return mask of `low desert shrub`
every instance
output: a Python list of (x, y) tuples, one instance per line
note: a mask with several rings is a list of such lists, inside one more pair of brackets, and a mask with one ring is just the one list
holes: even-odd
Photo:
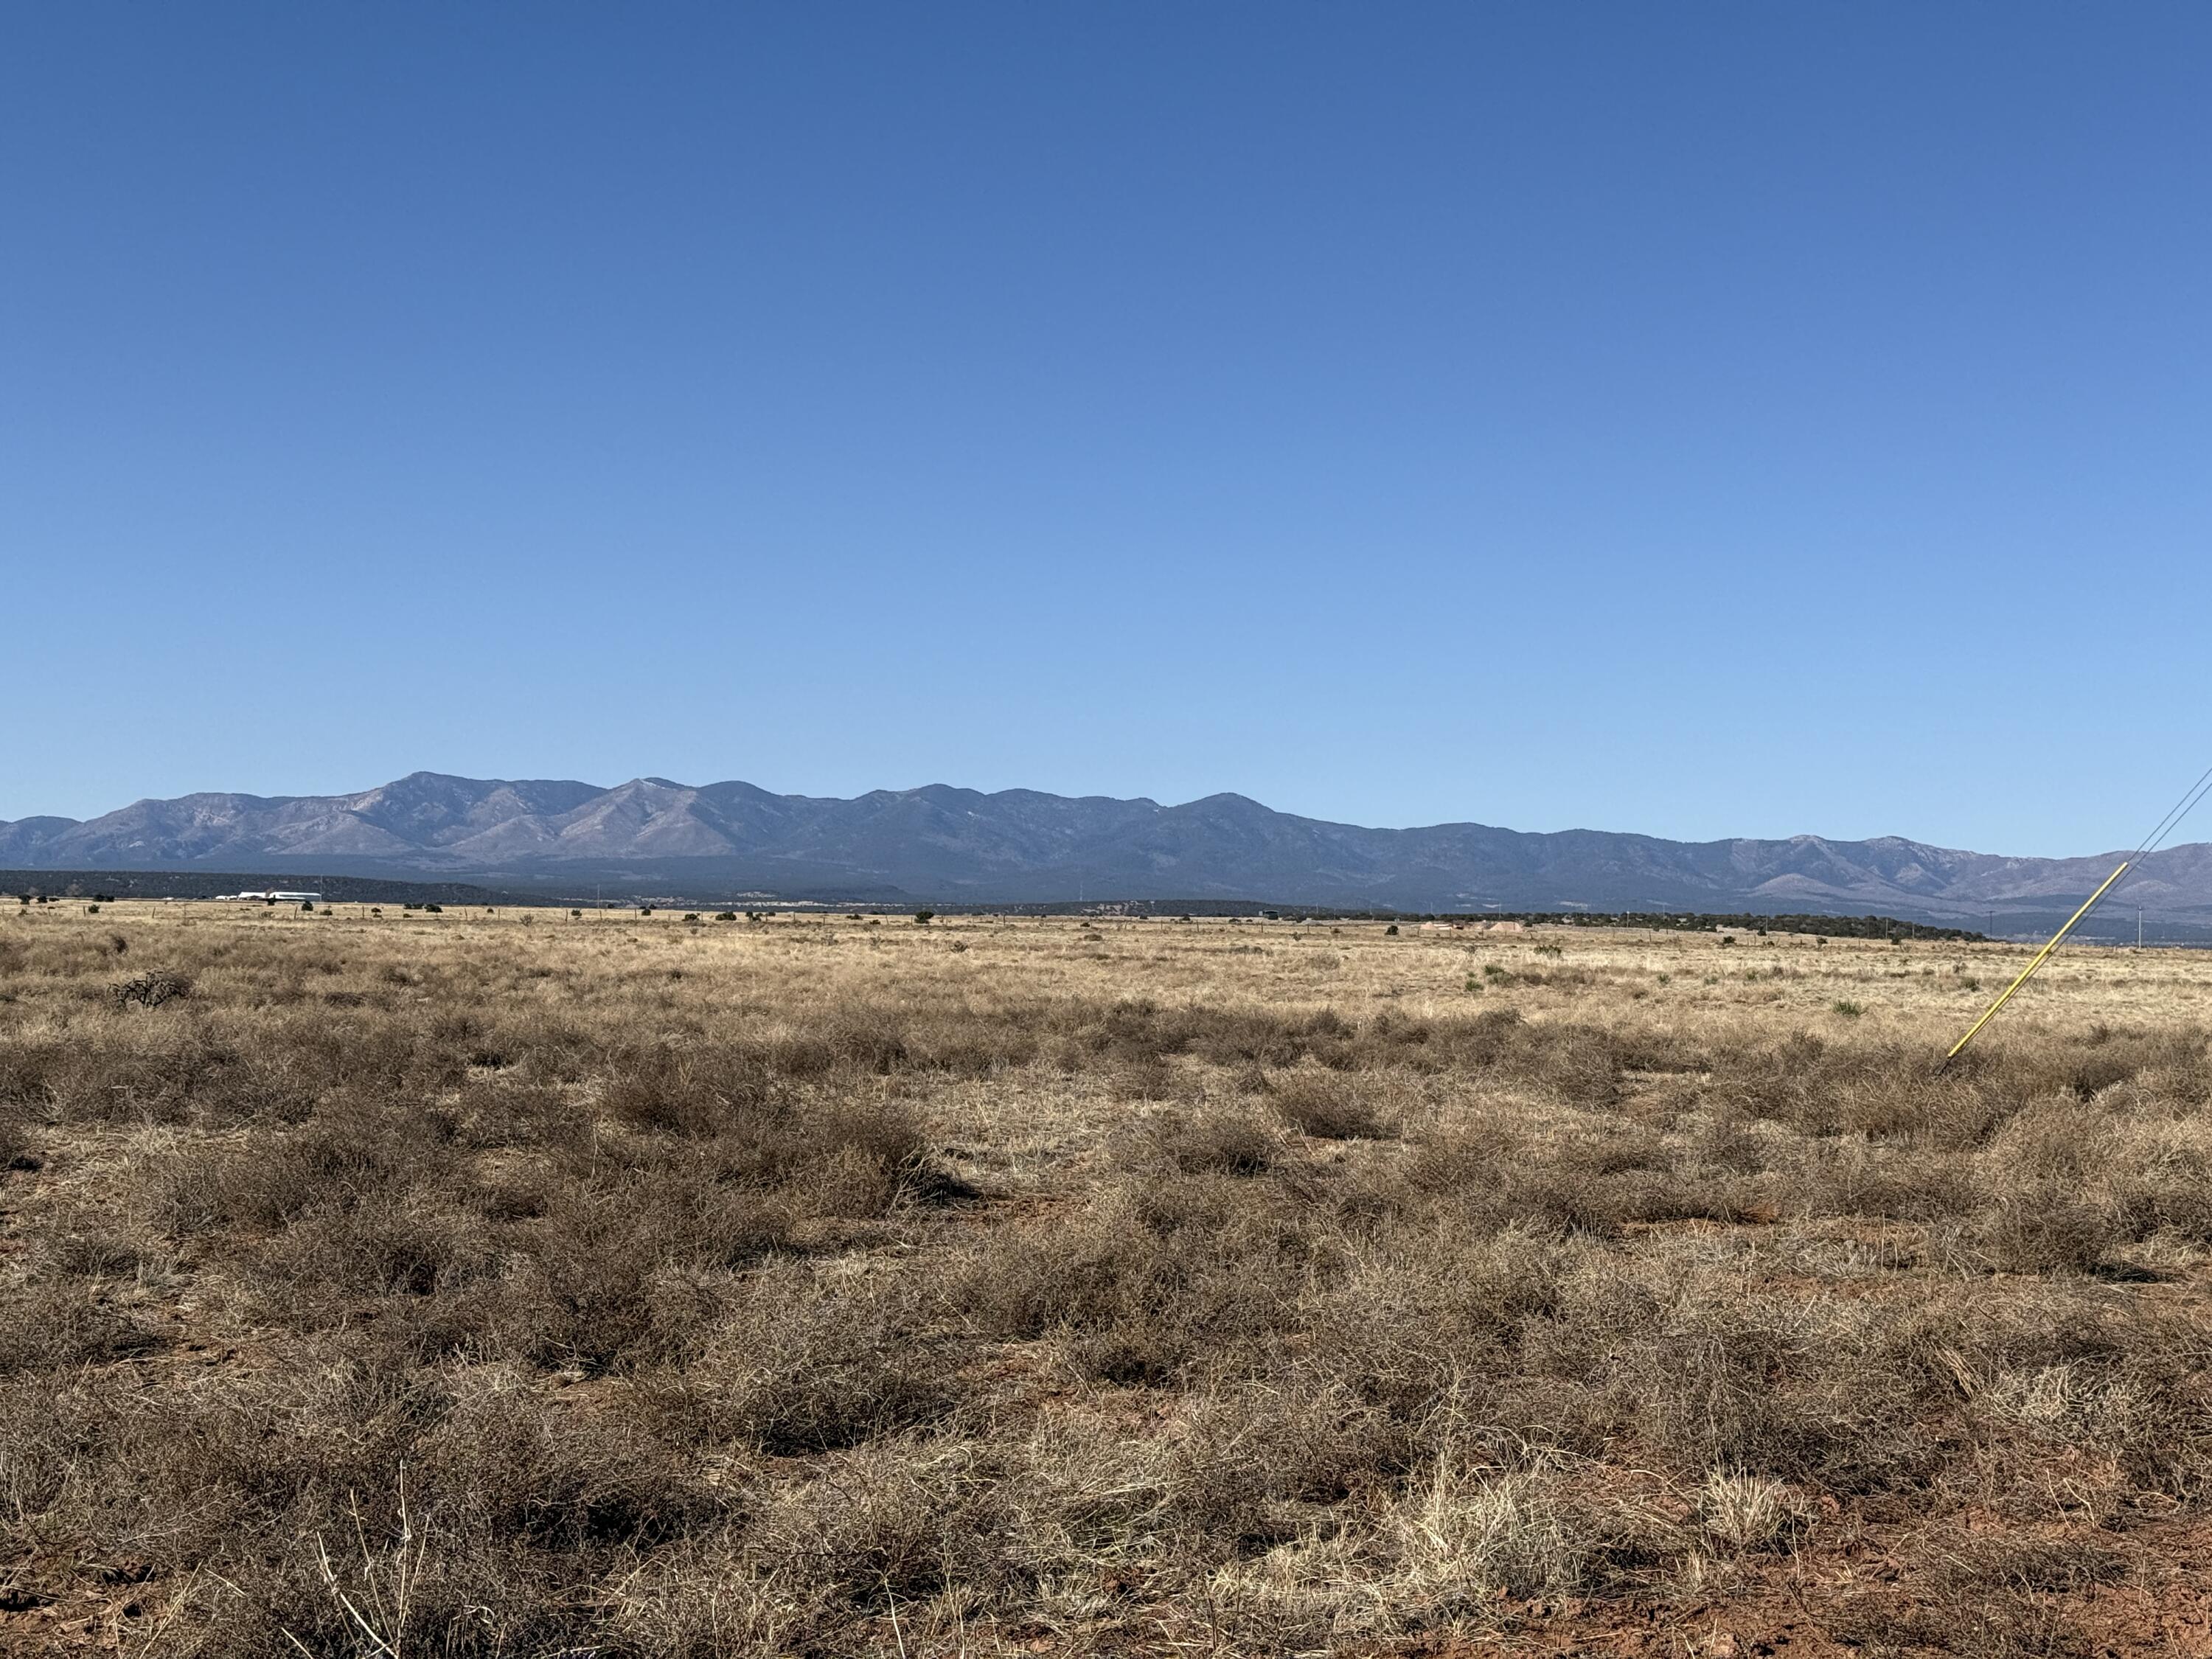
[(819, 1278), (804, 1263), (782, 1263), (755, 1274), (737, 1296), (702, 1352), (677, 1376), (655, 1386), (652, 1395), (658, 1419), (684, 1438), (717, 1443), (738, 1441), (775, 1456), (798, 1456), (832, 1450), (934, 1419), (950, 1408), (956, 1396), (915, 1333), (923, 1318), (923, 1300), (905, 1283), (848, 1277)]
[(1169, 1111), (1153, 1118), (1124, 1146), (1124, 1159), (1139, 1169), (1155, 1162), (1183, 1175), (1213, 1172), (1234, 1176), (1258, 1176), (1273, 1166), (1282, 1153), (1279, 1137), (1250, 1115), (1231, 1109), (1212, 1108), (1193, 1111)]
[(1374, 1138), (1386, 1133), (1384, 1121), (1369, 1097), (1340, 1075), (1300, 1070), (1277, 1079), (1271, 1092), (1272, 1105), (1284, 1119), (1304, 1133), (1329, 1139)]

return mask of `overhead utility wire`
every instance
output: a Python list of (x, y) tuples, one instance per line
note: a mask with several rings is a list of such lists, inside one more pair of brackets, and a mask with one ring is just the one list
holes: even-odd
[(2212, 767), (2209, 769), (2153, 830), (2130, 855), (2130, 860), (2154, 850), (2208, 793), (2212, 793)]
[(1943, 1066), (1960, 1054), (2056, 950), (2063, 939), (2122, 879), (2136, 860), (2153, 854), (2212, 790), (2212, 768), (2208, 768), (2136, 847), (2036, 954), (2014, 981), (1990, 1005), (1944, 1056)]

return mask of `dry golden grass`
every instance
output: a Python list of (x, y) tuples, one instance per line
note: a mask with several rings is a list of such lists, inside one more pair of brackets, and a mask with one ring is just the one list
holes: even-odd
[(1371, 924), (574, 917), (68, 904), (0, 917), (0, 1650), (246, 1655), (1445, 1652), (1942, 1651), (1973, 1655), (2206, 1651), (2199, 1569), (2211, 1472), (2212, 956), (2081, 951), (2040, 979), (1966, 1062), (1938, 1075), (1932, 1060), (2025, 957), (2019, 949), (1580, 932), (1388, 935)]

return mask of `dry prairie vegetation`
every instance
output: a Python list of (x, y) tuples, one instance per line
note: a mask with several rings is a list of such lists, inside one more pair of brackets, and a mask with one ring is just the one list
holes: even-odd
[(2212, 1485), (2212, 1063), (2203, 1029), (2212, 958), (2085, 951), (2038, 983), (1970, 1061), (1937, 1076), (1929, 1063), (2021, 952), (1716, 937), (1386, 935), (1372, 926), (787, 920), (733, 923), (552, 913), (403, 918), (121, 905), (0, 918), (0, 1650), (412, 1656), (1522, 1651), (2041, 1654), (2212, 1651), (2197, 1573)]

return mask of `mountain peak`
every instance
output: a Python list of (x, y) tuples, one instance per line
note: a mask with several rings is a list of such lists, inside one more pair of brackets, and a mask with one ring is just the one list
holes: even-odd
[[(1969, 921), (1994, 906), (2020, 912), (2069, 908), (2109, 870), (2109, 860), (1998, 858), (1887, 836), (1853, 843), (1811, 836), (1691, 843), (1590, 830), (1536, 836), (1466, 822), (1390, 830), (1297, 817), (1230, 791), (1165, 808), (1152, 799), (1072, 798), (1019, 788), (986, 793), (939, 782), (844, 799), (776, 794), (737, 780), (697, 786), (647, 775), (609, 788), (571, 780), (477, 780), (424, 769), (350, 796), (270, 798), (217, 793), (143, 802), (83, 823), (52, 817), (0, 824), (0, 867), (99, 870), (174, 868), (374, 874), (433, 872), (568, 891), (579, 881), (689, 890), (831, 896), (889, 893), (985, 902), (1109, 898), (1231, 899), (1396, 909), (1553, 908), (1565, 901), (1602, 910), (1820, 909)], [(2185, 846), (2142, 861), (2129, 895), (2160, 915), (2212, 915), (2208, 848)]]

